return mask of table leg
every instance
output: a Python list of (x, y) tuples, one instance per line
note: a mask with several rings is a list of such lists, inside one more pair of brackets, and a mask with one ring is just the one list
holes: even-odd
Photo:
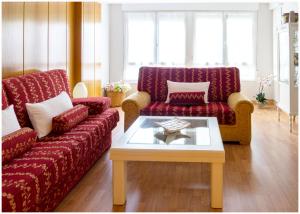
[(279, 123), (280, 121), (280, 109), (281, 108), (277, 107), (277, 117)]
[(115, 205), (124, 205), (126, 200), (126, 161), (117, 160), (113, 160), (113, 203)]
[(212, 163), (211, 166), (211, 207), (214, 208), (222, 208), (223, 206), (223, 163)]
[(290, 133), (292, 133), (293, 125), (293, 116), (291, 115), (289, 115), (289, 129)]

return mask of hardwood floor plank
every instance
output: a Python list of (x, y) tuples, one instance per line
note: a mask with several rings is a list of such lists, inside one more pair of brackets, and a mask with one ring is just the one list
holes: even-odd
[[(160, 211), (286, 211), (298, 211), (298, 121), (293, 129), (293, 133), (289, 133), (288, 116), (282, 113), (280, 122), (277, 121), (277, 115), (274, 108), (262, 109), (255, 109), (253, 116), (253, 134), (251, 146), (228, 143), (224, 144), (226, 155), (226, 161), (224, 165), (224, 205), (223, 210), (210, 208), (210, 164), (192, 163), (171, 163), (149, 162), (129, 162), (127, 168), (128, 177), (127, 184), (127, 202), (125, 206), (112, 206), (112, 165), (107, 152), (93, 167), (57, 208), (56, 211)], [(113, 140), (117, 140), (122, 136), (124, 123), (120, 122), (113, 132)], [(124, 113), (120, 110), (121, 121), (123, 121)]]

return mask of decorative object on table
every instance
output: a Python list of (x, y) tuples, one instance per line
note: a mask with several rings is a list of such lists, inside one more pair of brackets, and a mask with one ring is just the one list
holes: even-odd
[(173, 119), (162, 122), (157, 122), (155, 123), (163, 128), (164, 128), (165, 134), (173, 134), (180, 131), (181, 130), (190, 126), (191, 124), (191, 123), (181, 119), (175, 118)]
[(80, 82), (76, 84), (73, 90), (73, 98), (84, 98), (88, 97), (88, 91), (86, 86), (84, 82)]
[(116, 107), (121, 106), (122, 102), (124, 99), (126, 95), (126, 91), (127, 93), (131, 88), (131, 87), (127, 82), (126, 84), (123, 80), (121, 81), (107, 84), (105, 88), (106, 96), (110, 98), (111, 98), (111, 105), (112, 107)]
[(265, 91), (264, 91), (266, 87), (270, 87), (274, 77), (275, 76), (271, 74), (267, 76), (262, 78), (260, 77), (258, 78), (259, 82), (258, 94), (256, 94), (256, 101), (258, 102), (259, 106), (259, 107), (263, 107), (266, 103), (268, 99), (267, 99), (265, 95)]
[(162, 141), (166, 144), (168, 145), (174, 141), (177, 140), (184, 138), (186, 139), (190, 139), (191, 137), (185, 134), (183, 134), (179, 131), (174, 133), (168, 134), (160, 132), (158, 132), (154, 135), (157, 139)]

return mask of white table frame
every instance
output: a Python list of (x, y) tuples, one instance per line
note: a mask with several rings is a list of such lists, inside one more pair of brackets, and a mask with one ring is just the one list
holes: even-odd
[[(144, 121), (147, 118), (155, 119), (153, 118), (161, 119), (161, 117), (140, 116), (127, 131), (119, 142), (113, 142), (110, 152), (110, 159), (112, 160), (113, 170), (113, 205), (124, 205), (126, 202), (126, 183), (127, 177), (126, 173), (127, 161), (153, 161), (176, 162), (194, 162), (211, 163), (211, 208), (223, 208), (223, 165), (225, 161), (225, 153), (219, 129), (218, 123), (216, 118), (208, 117), (188, 117), (187, 120), (196, 119), (207, 120), (210, 131), (210, 135), (211, 145), (207, 146), (191, 145), (176, 145), (168, 144), (170, 145), (150, 144), (128, 144), (127, 142)], [(167, 119), (168, 117), (163, 117), (163, 118)], [(170, 119), (175, 117), (169, 117), (170, 118)]]

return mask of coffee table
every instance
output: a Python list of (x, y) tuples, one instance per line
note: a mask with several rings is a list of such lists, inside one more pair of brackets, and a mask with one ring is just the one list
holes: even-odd
[(140, 116), (125, 133), (123, 137), (119, 141), (113, 142), (110, 151), (110, 159), (112, 160), (113, 168), (113, 205), (123, 205), (126, 201), (126, 161), (148, 161), (181, 162), (196, 162), (211, 163), (211, 208), (222, 208), (223, 204), (223, 165), (225, 161), (225, 153), (221, 137), (217, 120), (215, 117), (176, 117), (191, 122), (191, 126), (182, 130), (178, 133), (166, 136), (163, 131), (163, 128), (159, 127), (156, 123), (172, 119), (175, 117)]

